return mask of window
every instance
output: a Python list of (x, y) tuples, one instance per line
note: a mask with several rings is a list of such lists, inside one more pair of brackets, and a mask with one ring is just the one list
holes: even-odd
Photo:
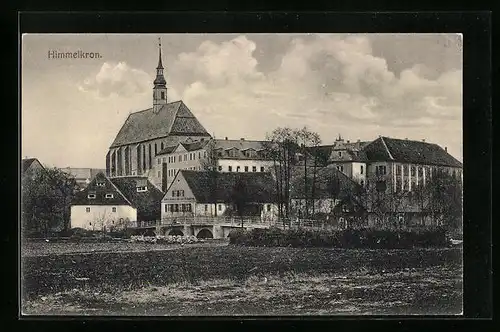
[(91, 210), (91, 208), (90, 207), (86, 207), (86, 211), (88, 214)]
[(96, 198), (96, 194), (88, 194), (88, 198), (91, 199), (95, 199)]
[(187, 154), (185, 154), (184, 157), (184, 161), (187, 161)]
[(192, 212), (191, 205), (192, 204), (186, 204), (185, 209), (186, 212)]
[(165, 98), (165, 92), (163, 91), (161, 91), (161, 99), (164, 100)]
[(363, 174), (364, 170), (364, 166), (362, 164), (360, 167), (360, 174)]
[(338, 157), (342, 157), (342, 153), (340, 150), (338, 153)]
[(166, 161), (166, 157), (163, 157), (163, 163), (167, 162)]
[(164, 142), (161, 142), (161, 150), (165, 149), (164, 148)]
[(267, 206), (267, 210), (268, 212), (271, 211), (271, 204), (268, 204)]
[(208, 210), (208, 205), (206, 204), (205, 203), (204, 208), (205, 212), (209, 211)]
[(421, 177), (423, 176), (423, 171), (422, 167), (419, 166), (418, 169), (418, 176)]
[(376, 169), (376, 174), (379, 175), (385, 175), (387, 174), (386, 171), (387, 170), (385, 165), (381, 166), (377, 166)]
[(343, 172), (343, 166), (342, 165), (338, 165), (336, 166), (337, 170), (338, 170), (342, 172)]
[(109, 193), (105, 195), (105, 198), (109, 199), (114, 197), (115, 196), (111, 193)]
[(222, 171), (222, 166), (218, 166), (218, 170), (221, 171)]
[(176, 156), (173, 156), (173, 161), (175, 164), (176, 160)]
[(236, 171), (237, 172), (241, 171), (240, 170), (240, 166), (237, 166)]
[(165, 212), (168, 212), (169, 208), (169, 205), (167, 204), (165, 204), (164, 209)]
[(179, 205), (178, 204), (174, 204), (174, 212), (179, 212)]
[(184, 197), (184, 190), (180, 190), (180, 196), (183, 197)]
[(222, 209), (222, 205), (220, 204), (218, 204), (218, 211), (221, 211)]
[(397, 175), (401, 175), (401, 171), (403, 166), (396, 165), (396, 173)]
[(112, 212), (116, 212), (116, 207), (112, 207)]
[(157, 163), (160, 164), (161, 164), (161, 158), (158, 158)]
[(207, 156), (206, 151), (205, 150), (203, 154), (205, 159)]
[(256, 166), (252, 166), (252, 172), (256, 172), (257, 171), (257, 167)]
[(244, 168), (245, 172), (248, 172), (248, 168), (249, 170), (248, 166), (245, 166)]
[(198, 152), (198, 159), (201, 159), (201, 152)]
[(411, 176), (415, 176), (415, 167), (413, 166), (411, 166)]
[(360, 183), (363, 188), (364, 186), (364, 180), (361, 180)]
[(192, 156), (193, 157), (191, 152), (189, 155), (189, 160), (192, 160)]
[(228, 166), (228, 171), (231, 172), (232, 172), (232, 166)]
[(137, 192), (146, 192), (147, 190), (147, 186), (139, 186), (141, 187), (137, 187)]
[(161, 177), (161, 173), (159, 170), (157, 173), (157, 177)]
[(264, 167), (261, 167), (260, 170), (262, 172), (264, 172)]
[(177, 191), (173, 190), (172, 193), (172, 197), (176, 197), (176, 195)]
[(104, 187), (105, 185), (105, 183), (100, 181), (95, 184), (99, 187)]

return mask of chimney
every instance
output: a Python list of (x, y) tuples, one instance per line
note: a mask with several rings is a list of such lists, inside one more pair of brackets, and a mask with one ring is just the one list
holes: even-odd
[(350, 143), (350, 140), (347, 140), (347, 143)]
[(422, 142), (425, 142), (425, 139), (422, 139)]
[(240, 138), (241, 141), (244, 141), (246, 139), (244, 138)]
[(447, 147), (443, 148), (445, 149), (445, 152), (447, 152)]
[(228, 137), (225, 137), (225, 140), (228, 140)]

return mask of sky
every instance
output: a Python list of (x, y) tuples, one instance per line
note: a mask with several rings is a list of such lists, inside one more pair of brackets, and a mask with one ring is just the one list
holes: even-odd
[[(447, 148), (450, 154), (462, 162), (462, 36), (457, 34), (27, 34), (22, 36), (21, 70), (22, 80), (21, 103), (22, 157), (35, 157), (47, 166), (105, 168), (105, 154), (129, 114), (152, 107), (152, 89), (158, 61), (158, 37), (162, 42), (162, 51), (168, 90), (168, 102), (182, 100), (212, 136), (264, 140), (267, 133), (278, 127), (307, 128), (320, 134), (323, 144), (332, 143), (339, 134), (346, 140), (374, 140), (380, 135), (402, 139), (425, 140)], [(73, 59), (54, 59), (47, 56), (50, 51), (99, 53), (101, 58)]]

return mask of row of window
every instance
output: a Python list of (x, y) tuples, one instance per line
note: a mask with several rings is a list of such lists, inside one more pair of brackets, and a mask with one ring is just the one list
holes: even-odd
[[(167, 170), (167, 176), (172, 177), (174, 177), (180, 169), (171, 169)], [(200, 170), (203, 168), (200, 166), (190, 166), (192, 167), (187, 167), (181, 169), (190, 170)], [(162, 172), (158, 171), (157, 175), (160, 179), (161, 175), (161, 173)]]
[[(235, 172), (240, 172), (241, 168), (241, 166), (236, 166), (235, 168)], [(243, 166), (244, 172), (249, 172), (249, 166)], [(230, 164), (228, 167), (228, 172), (233, 172), (233, 168)], [(252, 172), (257, 172), (257, 166), (252, 166)], [(264, 172), (265, 170), (265, 169), (262, 165), (260, 168), (260, 172)], [(219, 171), (222, 171), (222, 166), (219, 166)]]
[(198, 151), (197, 153), (195, 152), (186, 153), (181, 155), (175, 155), (167, 157), (159, 158), (158, 159), (158, 164), (161, 164), (162, 160), (165, 163), (168, 159), (168, 163), (173, 163), (186, 161), (190, 160), (191, 161), (198, 159), (206, 158), (208, 156), (207, 155), (206, 151)]
[(192, 208), (191, 204), (165, 204), (165, 212), (192, 212)]
[[(91, 212), (91, 207), (86, 207), (86, 212), (89, 213)], [(116, 213), (115, 212), (117, 211), (116, 208), (117, 207), (112, 207), (112, 212)]]
[[(114, 198), (114, 194), (110, 193), (108, 193), (104, 195), (106, 199), (110, 199)], [(96, 199), (96, 194), (92, 193), (88, 194), (88, 199)]]
[(172, 190), (172, 197), (184, 197), (184, 190)]

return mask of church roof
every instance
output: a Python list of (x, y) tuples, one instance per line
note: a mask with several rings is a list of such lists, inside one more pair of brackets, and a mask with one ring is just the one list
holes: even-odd
[(184, 135), (197, 136), (210, 136), (205, 129), (182, 101), (177, 101), (164, 105), (156, 114), (152, 108), (130, 114), (121, 128), (111, 146), (111, 148), (155, 139), (170, 136), (180, 136)]

